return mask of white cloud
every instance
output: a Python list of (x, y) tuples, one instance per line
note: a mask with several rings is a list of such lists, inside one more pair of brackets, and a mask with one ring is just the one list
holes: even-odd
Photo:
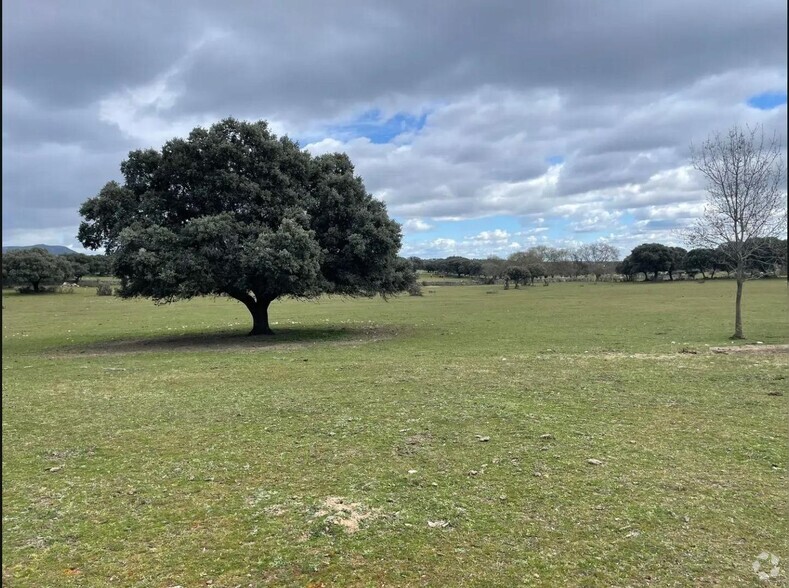
[(410, 232), (424, 232), (429, 230), (433, 228), (433, 225), (430, 224), (421, 219), (417, 218), (412, 218), (406, 220), (403, 224), (405, 231)]
[(406, 244), (403, 249), (404, 255), (428, 258), (445, 257), (454, 255), (472, 258), (483, 258), (493, 255), (505, 257), (511, 253), (525, 247), (519, 242), (513, 240), (513, 235), (502, 229), (494, 229), (489, 231), (483, 231), (477, 234), (468, 236), (460, 240), (445, 238), (439, 238), (427, 241), (420, 241)]

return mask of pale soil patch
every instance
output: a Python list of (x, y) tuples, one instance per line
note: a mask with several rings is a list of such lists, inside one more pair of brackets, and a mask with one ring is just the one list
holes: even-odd
[(778, 344), (774, 345), (745, 345), (725, 347), (713, 347), (709, 350), (714, 353), (725, 354), (737, 353), (758, 354), (789, 354), (789, 344)]
[(340, 526), (349, 534), (357, 532), (361, 521), (377, 518), (379, 514), (378, 510), (369, 508), (360, 503), (349, 502), (345, 499), (341, 497), (334, 497), (330, 496), (325, 499), (323, 503), (323, 507), (312, 516), (317, 517), (326, 517), (326, 521)]

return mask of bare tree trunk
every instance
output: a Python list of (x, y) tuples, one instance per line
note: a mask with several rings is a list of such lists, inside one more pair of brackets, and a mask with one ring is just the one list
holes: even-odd
[(738, 273), (737, 280), (737, 284), (735, 318), (735, 331), (732, 337), (734, 339), (744, 339), (741, 312), (741, 303), (744, 280)]

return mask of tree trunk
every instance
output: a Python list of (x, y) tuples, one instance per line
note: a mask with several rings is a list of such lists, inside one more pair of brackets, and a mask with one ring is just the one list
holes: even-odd
[(37, 282), (32, 282), (33, 290), (36, 293), (40, 292), (39, 291), (39, 286), (40, 282), (36, 281)]
[(744, 280), (739, 274), (737, 278), (736, 306), (735, 315), (735, 331), (732, 337), (734, 339), (744, 339), (742, 324), (741, 309), (741, 303)]
[(270, 303), (274, 300), (257, 295), (254, 297), (248, 293), (238, 291), (226, 292), (231, 296), (245, 305), (252, 316), (253, 322), (253, 327), (249, 334), (250, 336), (265, 335), (274, 335), (274, 332), (270, 329), (268, 321), (268, 310)]
[(253, 327), (249, 334), (250, 336), (263, 335), (274, 335), (273, 331), (270, 329), (268, 321), (268, 308), (271, 301), (263, 299), (247, 305), (253, 319)]

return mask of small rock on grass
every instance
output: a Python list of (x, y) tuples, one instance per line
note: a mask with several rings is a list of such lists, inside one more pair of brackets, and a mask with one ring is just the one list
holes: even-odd
[(591, 458), (589, 459), (587, 459), (587, 463), (591, 465), (595, 465), (596, 466), (601, 465), (604, 463), (600, 460), (592, 458)]
[(445, 528), (449, 526), (451, 522), (443, 520), (431, 521), (428, 520), (427, 523), (429, 528)]
[(480, 442), (486, 442), (490, 441), (490, 437), (488, 436), (476, 435), (477, 440)]

